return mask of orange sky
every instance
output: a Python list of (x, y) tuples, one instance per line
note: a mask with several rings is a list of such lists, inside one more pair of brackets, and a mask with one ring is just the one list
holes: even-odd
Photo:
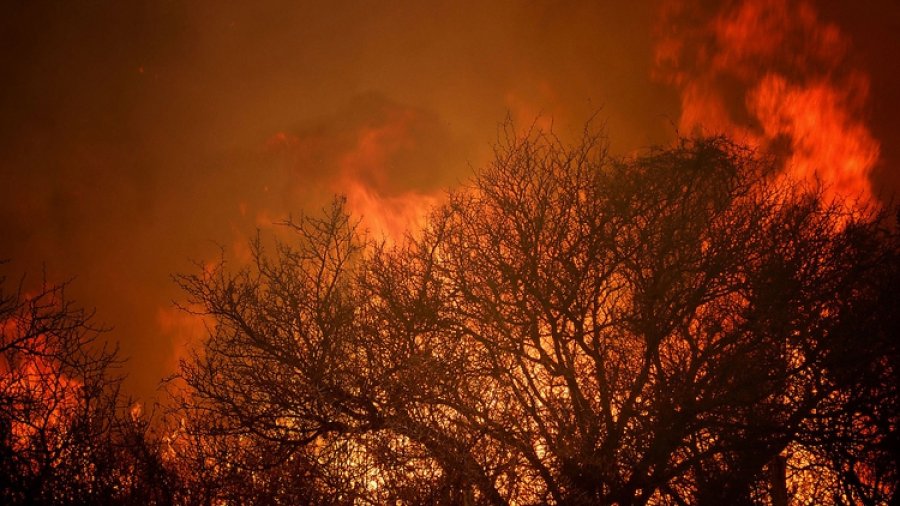
[(486, 160), (499, 123), (508, 114), (522, 125), (539, 116), (561, 133), (579, 129), (594, 112), (607, 129), (614, 152), (623, 153), (670, 140), (676, 130), (723, 130), (777, 150), (792, 167), (820, 167), (839, 186), (880, 195), (900, 190), (900, 36), (900, 6), (894, 2), (868, 2), (851, 10), (839, 0), (780, 2), (769, 0), (659, 0), (636, 2), (539, 0), (492, 2), (176, 2), (172, 1), (18, 2), (6, 8), (0, 27), (0, 257), (10, 259), (5, 274), (27, 273), (35, 282), (44, 267), (52, 280), (75, 278), (70, 295), (96, 311), (130, 361), (128, 387), (140, 397), (150, 396), (194, 331), (190, 320), (171, 307), (181, 296), (169, 277), (215, 257), (219, 244), (238, 262), (246, 252), (245, 237), (291, 214), (322, 205), (335, 192), (347, 193), (352, 208), (368, 213), (370, 227), (393, 231)]

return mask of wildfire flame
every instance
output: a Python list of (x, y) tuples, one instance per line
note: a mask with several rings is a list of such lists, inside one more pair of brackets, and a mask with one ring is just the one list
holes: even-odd
[(392, 111), (382, 123), (363, 128), (357, 133), (355, 145), (338, 159), (338, 174), (332, 186), (335, 191), (345, 194), (350, 212), (361, 218), (363, 226), (376, 236), (394, 242), (399, 241), (408, 230), (420, 224), (428, 210), (438, 200), (437, 195), (410, 190), (401, 191), (386, 195), (381, 189), (391, 186), (389, 170), (392, 158), (404, 150), (414, 150), (416, 146), (412, 131), (416, 118), (410, 110)]
[(684, 132), (724, 133), (782, 156), (784, 173), (799, 180), (823, 185), (826, 198), (843, 198), (864, 205), (873, 199), (869, 176), (879, 159), (879, 146), (864, 121), (864, 108), (869, 88), (869, 78), (865, 73), (848, 65), (849, 42), (836, 25), (822, 21), (810, 1), (746, 0), (725, 3), (718, 11), (709, 13), (694, 0), (666, 0), (661, 12), (655, 58), (655, 77), (675, 86), (681, 95), (681, 115), (677, 125)]
[[(45, 444), (47, 442), (35, 439), (41, 430), (47, 428), (59, 428), (66, 420), (67, 413), (80, 402), (78, 392), (82, 385), (79, 380), (62, 373), (61, 366), (54, 356), (57, 351), (48, 336), (42, 333), (31, 335), (30, 315), (15, 315), (0, 322), (0, 370), (0, 392), (4, 393), (7, 403), (5, 416), (9, 417), (13, 445), (18, 452), (32, 444)], [(25, 295), (26, 302), (32, 297)]]
[(381, 105), (363, 124), (352, 124), (330, 136), (319, 134), (297, 135), (279, 131), (265, 143), (266, 149), (288, 159), (296, 177), (287, 184), (295, 186), (289, 205), (296, 208), (304, 203), (304, 199), (316, 200), (314, 196), (302, 193), (315, 181), (321, 194), (341, 194), (346, 197), (348, 210), (374, 238), (396, 243), (409, 231), (422, 223), (427, 212), (440, 198), (440, 189), (423, 189), (408, 180), (414, 178), (410, 170), (427, 171), (429, 167), (409, 162), (425, 152), (421, 131), (429, 127), (419, 111), (393, 105)]

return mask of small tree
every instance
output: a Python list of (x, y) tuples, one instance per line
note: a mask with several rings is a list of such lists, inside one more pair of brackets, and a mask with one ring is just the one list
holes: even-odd
[[(853, 356), (841, 353), (852, 341), (885, 331), (865, 302), (884, 292), (876, 280), (898, 247), (876, 217), (822, 201), (820, 195), (775, 177), (771, 162), (722, 138), (697, 139), (624, 160), (610, 158), (595, 135), (572, 148), (541, 132), (523, 136), (509, 135), (490, 165), (433, 212), (426, 227), (395, 247), (367, 243), (338, 201), (323, 218), (304, 218), (287, 226), (299, 236), (296, 245), (277, 243), (272, 255), (255, 241), (253, 266), (232, 274), (222, 265), (211, 272), (180, 278), (183, 287), (215, 322), (204, 348), (182, 370), (192, 395), (187, 419), (201, 420), (195, 433), (231, 443), (228, 464), (261, 481), (280, 475), (283, 466), (300, 466), (304, 487), (336, 502), (482, 504), (730, 504), (780, 502), (790, 493), (839, 502), (863, 491), (877, 498), (891, 497), (896, 487), (895, 459), (874, 483), (872, 473), (836, 474), (836, 483), (857, 488), (844, 494), (784, 487), (776, 466), (786, 463), (798, 470), (797, 458), (826, 468), (833, 464), (842, 413), (852, 401), (874, 407), (872, 398), (853, 394), (856, 374), (873, 361), (891, 362), (886, 347), (856, 347)], [(855, 436), (857, 448), (895, 438), (896, 411), (866, 418), (879, 427)], [(885, 395), (884, 370), (875, 368), (866, 387)]]
[(109, 504), (134, 502), (139, 492), (141, 503), (166, 504), (165, 481), (145, 474), (148, 454), (138, 452), (138, 448), (152, 449), (140, 418), (121, 415), (127, 407), (119, 393), (120, 379), (110, 374), (117, 363), (116, 352), (100, 343), (101, 330), (92, 324), (90, 314), (72, 304), (65, 296), (65, 285), (44, 285), (29, 294), (18, 289), (9, 293), (4, 279), (0, 279), (0, 502), (7, 504)]

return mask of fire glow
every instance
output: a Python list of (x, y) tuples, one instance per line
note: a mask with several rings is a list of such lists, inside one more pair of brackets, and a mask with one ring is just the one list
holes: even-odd
[(827, 198), (845, 198), (863, 205), (871, 202), (874, 196), (869, 177), (879, 158), (879, 145), (863, 120), (870, 79), (863, 71), (848, 67), (849, 41), (836, 26), (821, 20), (809, 1), (747, 0), (728, 4), (716, 13), (704, 13), (696, 2), (673, 0), (665, 3), (660, 18), (655, 75), (679, 89), (682, 110), (677, 124), (683, 133), (723, 133), (781, 156), (785, 174), (811, 184), (822, 184)]

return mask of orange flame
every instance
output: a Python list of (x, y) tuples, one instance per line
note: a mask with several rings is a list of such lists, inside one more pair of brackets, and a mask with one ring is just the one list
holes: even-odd
[[(66, 421), (67, 413), (80, 402), (79, 393), (82, 382), (63, 373), (56, 357), (58, 350), (45, 333), (32, 334), (30, 315), (12, 315), (0, 323), (0, 346), (9, 345), (0, 356), (0, 389), (11, 402), (7, 407), (15, 413), (10, 420), (14, 446), (18, 451), (33, 444), (47, 444), (33, 439), (41, 429), (60, 428)], [(25, 294), (25, 301), (30, 300), (32, 296)], [(58, 300), (52, 300), (51, 304), (58, 304)]]
[[(434, 147), (435, 123), (425, 112), (391, 103), (375, 101), (364, 105), (359, 115), (334, 121), (335, 125), (327, 125), (297, 133), (277, 132), (261, 143), (260, 149), (266, 154), (267, 170), (259, 173), (260, 179), (252, 181), (256, 193), (243, 196), (234, 202), (228, 256), (238, 266), (248, 265), (254, 258), (247, 238), (253, 229), (279, 228), (275, 225), (301, 209), (312, 212), (334, 193), (346, 196), (348, 210), (374, 240), (394, 244), (403, 240), (407, 232), (414, 233), (424, 222), (428, 210), (440, 200), (441, 191), (427, 175), (419, 172), (430, 169), (426, 152)], [(179, 360), (188, 357), (215, 324), (214, 319), (192, 314), (170, 306), (158, 306), (155, 321), (158, 331), (171, 341), (170, 368), (176, 368)], [(208, 259), (203, 273), (208, 276), (218, 266), (217, 259)]]
[(391, 196), (384, 196), (375, 190), (357, 181), (348, 181), (345, 191), (348, 205), (353, 213), (361, 217), (362, 225), (378, 240), (384, 239), (390, 243), (395, 243), (401, 240), (406, 233), (413, 233), (424, 225), (424, 221), (428, 211), (438, 202), (438, 196), (410, 191)]
[(390, 180), (389, 166), (399, 152), (414, 150), (416, 145), (412, 132), (416, 118), (411, 110), (392, 111), (380, 124), (363, 127), (356, 135), (355, 145), (338, 159), (338, 174), (331, 186), (335, 191), (346, 195), (349, 211), (361, 218), (363, 226), (378, 239), (383, 238), (391, 242), (398, 242), (405, 233), (421, 225), (428, 210), (437, 200), (437, 196), (412, 190), (388, 192), (384, 190), (396, 183)]
[(392, 243), (401, 240), (405, 234), (421, 225), (427, 212), (439, 199), (440, 192), (420, 188), (413, 180), (421, 181), (422, 177), (414, 172), (430, 169), (418, 160), (428, 147), (422, 145), (424, 131), (430, 127), (420, 111), (392, 104), (382, 104), (362, 122), (358, 121), (331, 133), (309, 133), (299, 136), (279, 131), (266, 142), (267, 150), (287, 157), (295, 175), (291, 206), (299, 207), (304, 204), (303, 199), (316, 200), (322, 197), (303, 193), (313, 188), (323, 194), (333, 193), (346, 195), (348, 209), (376, 239), (384, 239)]
[(826, 198), (844, 198), (864, 204), (873, 199), (869, 176), (879, 159), (880, 146), (864, 122), (863, 111), (870, 82), (866, 74), (847, 65), (849, 42), (836, 25), (821, 20), (809, 0), (743, 0), (727, 3), (716, 12), (706, 12), (694, 0), (667, 0), (661, 13), (656, 50), (656, 77), (672, 84), (679, 90), (681, 98), (680, 130), (687, 132), (704, 131), (731, 135), (741, 141), (784, 155), (784, 173), (802, 181), (824, 184)]

